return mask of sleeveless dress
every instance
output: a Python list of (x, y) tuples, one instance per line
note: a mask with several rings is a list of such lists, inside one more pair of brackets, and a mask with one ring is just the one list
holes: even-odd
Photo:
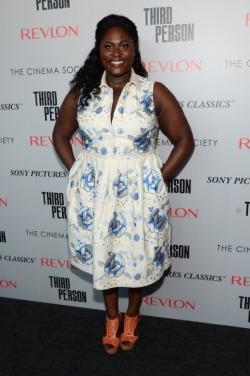
[(110, 118), (114, 91), (106, 84), (106, 72), (104, 72), (100, 85), (101, 91), (99, 98), (91, 97), (88, 107), (83, 108), (79, 99), (77, 118), (82, 134), (84, 147), (70, 170), (67, 188), (67, 208), (70, 261), (73, 266), (93, 275), (93, 285), (95, 289), (103, 290), (115, 287), (140, 287), (149, 285), (161, 278), (164, 272), (170, 265), (169, 251), (171, 231), (167, 190), (160, 170), (162, 162), (156, 150), (156, 144), (159, 127), (155, 111), (153, 96), (153, 82), (138, 75), (132, 70), (130, 82), (123, 88), (114, 113), (112, 123)]

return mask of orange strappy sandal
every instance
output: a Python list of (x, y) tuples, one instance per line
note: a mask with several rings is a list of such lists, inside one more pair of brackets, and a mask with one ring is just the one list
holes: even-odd
[(127, 314), (125, 314), (124, 323), (124, 331), (121, 335), (120, 340), (120, 345), (122, 350), (130, 350), (134, 347), (137, 340), (138, 340), (138, 336), (134, 336), (134, 332), (138, 323), (140, 322), (141, 318), (140, 312), (138, 315), (133, 317), (127, 316)]
[(105, 347), (106, 352), (109, 354), (115, 354), (119, 348), (120, 340), (117, 336), (116, 338), (117, 333), (122, 317), (120, 312), (119, 311), (118, 317), (114, 319), (109, 319), (106, 315), (106, 336), (102, 338), (102, 342), (104, 346), (106, 345), (110, 345), (113, 347), (109, 349)]

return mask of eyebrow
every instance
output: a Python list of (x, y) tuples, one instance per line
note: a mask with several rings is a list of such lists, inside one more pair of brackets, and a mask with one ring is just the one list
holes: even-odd
[[(125, 42), (129, 42), (129, 40), (123, 40), (119, 42), (120, 44)], [(109, 41), (105, 41), (104, 43), (108, 43), (113, 44), (114, 42)]]

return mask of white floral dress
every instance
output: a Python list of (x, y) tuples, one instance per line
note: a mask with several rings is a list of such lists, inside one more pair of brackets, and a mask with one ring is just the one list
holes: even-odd
[(130, 82), (124, 87), (119, 99), (111, 122), (111, 111), (114, 91), (107, 85), (104, 71), (100, 86), (101, 90), (99, 98), (92, 97), (89, 102), (89, 106), (82, 109), (80, 95), (77, 118), (84, 142), (84, 148), (78, 156), (69, 173), (67, 192), (68, 232), (71, 265), (93, 275), (94, 288), (101, 290), (117, 287), (140, 287), (152, 284), (159, 279), (170, 265), (169, 253), (170, 243), (170, 233), (169, 202), (166, 187), (160, 170), (162, 163), (156, 150), (158, 127), (153, 98), (153, 82), (138, 75), (132, 70)]

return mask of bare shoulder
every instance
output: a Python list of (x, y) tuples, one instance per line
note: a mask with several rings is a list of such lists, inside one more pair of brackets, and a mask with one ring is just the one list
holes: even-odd
[(170, 105), (170, 106), (175, 104), (178, 103), (175, 97), (171, 91), (163, 84), (159, 82), (155, 82), (154, 87), (153, 93), (154, 97), (156, 108), (160, 109), (164, 104), (166, 106)]
[(156, 96), (163, 94), (169, 94), (169, 93), (171, 94), (170, 90), (163, 84), (161, 82), (157, 82), (157, 80), (154, 84), (154, 95), (158, 95)]
[(76, 90), (70, 90), (65, 97), (63, 101), (62, 106), (70, 106), (75, 107), (77, 106), (80, 93), (80, 90), (78, 89)]
[(55, 129), (55, 130), (59, 129), (61, 130), (63, 129), (67, 131), (69, 130), (69, 133), (73, 130), (77, 129), (78, 126), (77, 121), (77, 110), (79, 94), (79, 91), (74, 90), (70, 90), (65, 97), (61, 105), (58, 117), (56, 122)]

